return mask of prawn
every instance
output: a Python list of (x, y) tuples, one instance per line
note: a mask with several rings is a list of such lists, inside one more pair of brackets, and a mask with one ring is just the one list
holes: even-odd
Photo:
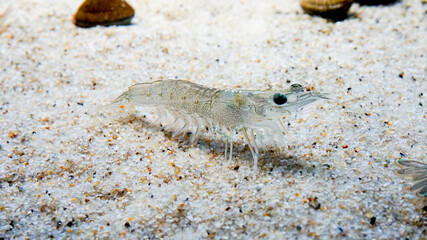
[(167, 129), (172, 131), (173, 138), (188, 131), (192, 132), (191, 139), (192, 144), (196, 141), (201, 133), (206, 128), (222, 135), (225, 141), (225, 157), (227, 161), (227, 149), (230, 144), (229, 162), (232, 158), (233, 150), (232, 132), (241, 131), (250, 149), (254, 162), (254, 168), (256, 172), (259, 155), (257, 140), (261, 141), (266, 133), (286, 133), (285, 128), (281, 118), (285, 115), (295, 111), (319, 99), (329, 99), (322, 93), (311, 91), (307, 92), (300, 84), (292, 84), (289, 89), (281, 91), (261, 91), (226, 89), (225, 90), (208, 87), (183, 80), (158, 80), (153, 82), (134, 84), (129, 89), (114, 100), (113, 104), (128, 104), (156, 109), (159, 116), (159, 120)]

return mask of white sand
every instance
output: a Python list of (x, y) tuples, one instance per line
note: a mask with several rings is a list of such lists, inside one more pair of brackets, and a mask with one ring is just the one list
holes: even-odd
[[(196, 239), (212, 237), (218, 239), (250, 239), (317, 238), (387, 239), (424, 237), (422, 228), (425, 200), (416, 197), (406, 188), (411, 182), (396, 176), (394, 160), (403, 154), (410, 159), (423, 160), (426, 154), (426, 100), (427, 34), (426, 5), (419, 0), (408, 0), (388, 6), (352, 6), (351, 11), (356, 17), (335, 23), (303, 14), (297, 1), (128, 1), (137, 10), (132, 26), (84, 29), (76, 28), (70, 20), (80, 1), (1, 0), (0, 12), (9, 7), (9, 13), (0, 27), (0, 238), (7, 238), (120, 238), (165, 238)], [(332, 94), (333, 100), (319, 102), (290, 118), (289, 134), (281, 151), (265, 154), (259, 163), (260, 171), (254, 175), (250, 151), (241, 144), (236, 144), (234, 159), (228, 167), (223, 159), (223, 142), (200, 140), (195, 147), (172, 139), (156, 128), (146, 128), (143, 121), (127, 113), (100, 115), (95, 113), (134, 83), (167, 78), (185, 79), (209, 86), (266, 89), (289, 88), (286, 80)]]

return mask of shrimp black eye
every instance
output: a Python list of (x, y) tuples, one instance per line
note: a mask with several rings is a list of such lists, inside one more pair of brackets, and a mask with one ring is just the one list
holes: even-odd
[(295, 83), (296, 84), (292, 84), (290, 88), (290, 91), (293, 92), (304, 92), (304, 89), (301, 84)]
[(287, 102), (287, 98), (286, 95), (279, 93), (275, 93), (273, 96), (273, 100), (275, 104), (280, 105), (282, 105), (286, 103)]

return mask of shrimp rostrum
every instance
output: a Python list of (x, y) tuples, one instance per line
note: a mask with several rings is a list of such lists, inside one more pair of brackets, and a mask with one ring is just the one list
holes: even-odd
[(161, 123), (176, 136), (191, 130), (191, 141), (195, 142), (203, 130), (207, 128), (222, 135), (226, 143), (225, 148), (225, 158), (227, 159), (228, 143), (230, 147), (229, 159), (232, 159), (233, 143), (231, 138), (232, 132), (241, 132), (246, 140), (254, 160), (254, 169), (256, 169), (259, 155), (258, 145), (266, 133), (281, 133), (285, 131), (282, 117), (303, 107), (319, 99), (327, 99), (324, 94), (312, 91), (307, 91), (299, 84), (293, 84), (289, 89), (282, 91), (259, 91), (210, 88), (184, 80), (160, 80), (152, 82), (136, 84), (132, 86), (115, 100), (112, 104), (128, 104), (156, 109)]

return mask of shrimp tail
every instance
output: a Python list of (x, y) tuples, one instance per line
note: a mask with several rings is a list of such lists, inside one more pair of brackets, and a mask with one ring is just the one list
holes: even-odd
[(398, 174), (406, 176), (412, 179), (414, 183), (413, 184), (410, 188), (411, 191), (415, 191), (419, 197), (426, 197), (427, 195), (427, 164), (420, 162), (412, 160), (400, 159), (398, 159), (394, 162), (401, 168), (396, 171)]
[(127, 91), (125, 92), (115, 99), (112, 103), (113, 104), (120, 104), (126, 102), (130, 102), (130, 96), (129, 91)]

